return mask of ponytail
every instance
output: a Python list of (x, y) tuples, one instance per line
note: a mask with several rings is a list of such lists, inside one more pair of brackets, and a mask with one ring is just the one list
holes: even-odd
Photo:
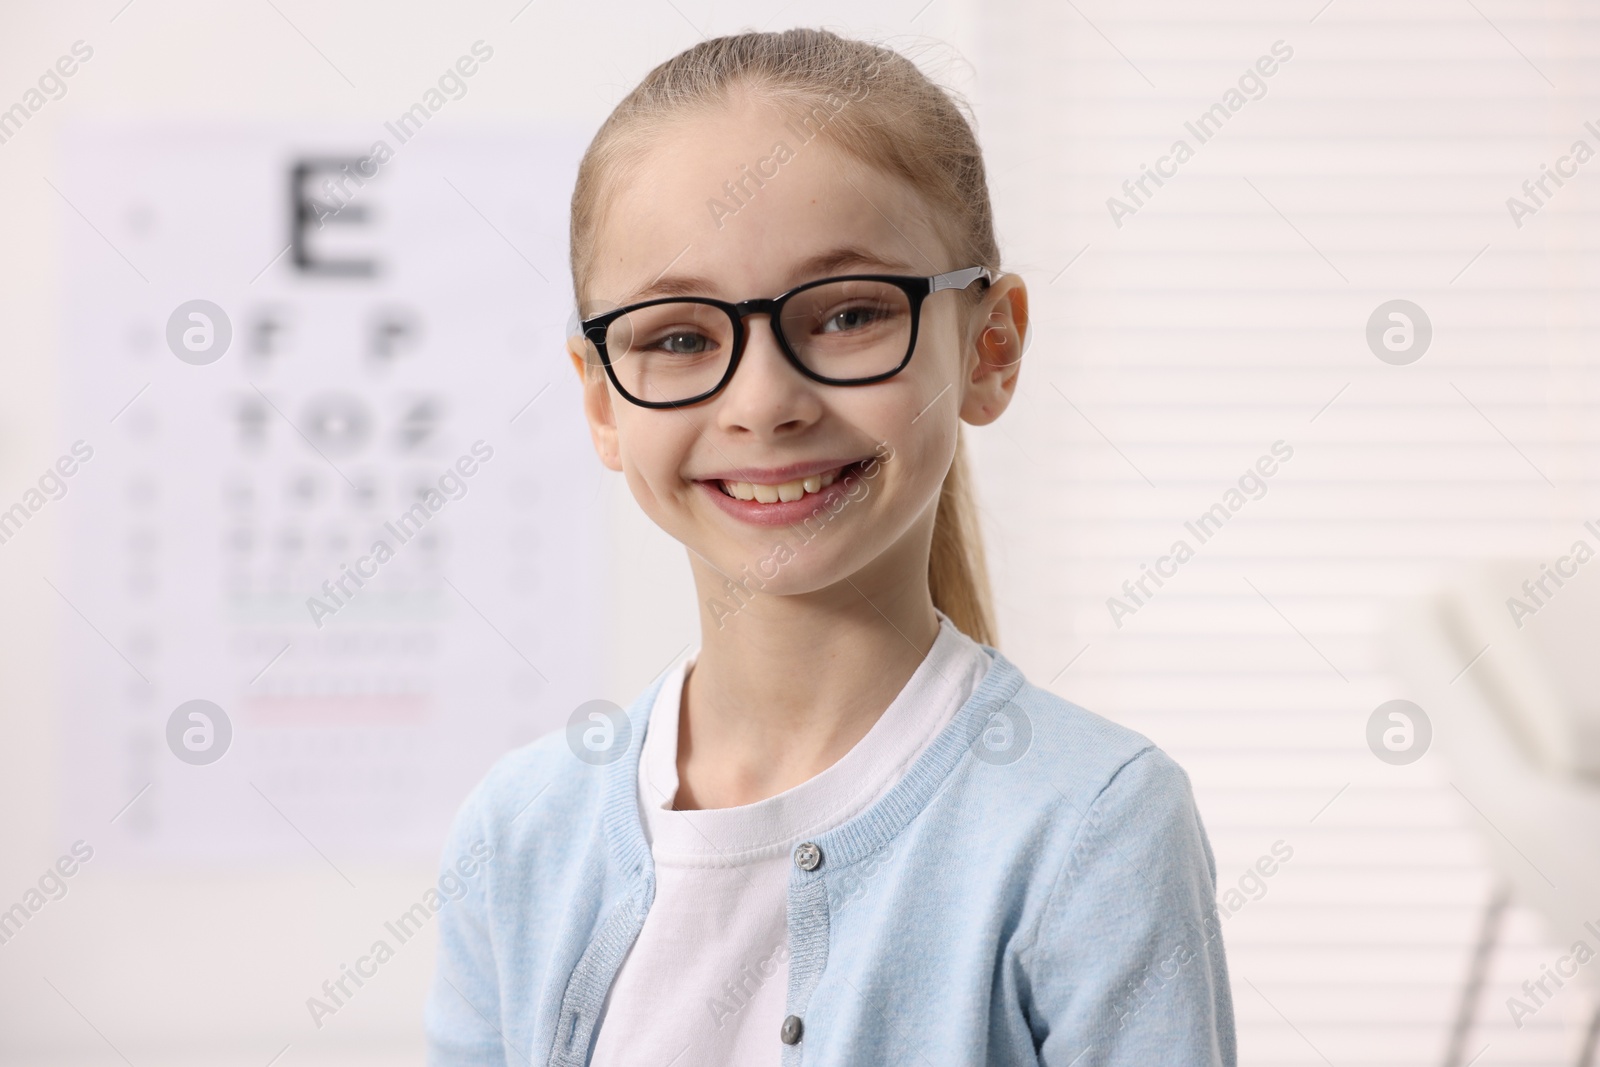
[(997, 630), (993, 615), (992, 600), (976, 507), (959, 426), (954, 459), (941, 487), (936, 513), (929, 563), (928, 579), (934, 605), (947, 616), (957, 628), (979, 643), (997, 647)]

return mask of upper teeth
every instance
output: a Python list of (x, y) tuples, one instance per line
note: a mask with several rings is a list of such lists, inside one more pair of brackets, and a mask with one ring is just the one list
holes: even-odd
[(743, 500), (753, 500), (763, 503), (787, 502), (798, 500), (806, 493), (816, 493), (836, 480), (842, 467), (834, 470), (796, 480), (773, 485), (745, 482), (723, 481), (722, 485), (731, 496)]

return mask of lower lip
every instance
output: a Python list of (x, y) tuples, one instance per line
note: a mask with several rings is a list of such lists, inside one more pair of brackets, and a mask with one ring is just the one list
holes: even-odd
[(726, 495), (717, 482), (703, 481), (698, 483), (724, 511), (738, 520), (757, 526), (788, 526), (800, 523), (820, 509), (831, 515), (843, 506), (853, 485), (862, 478), (859, 466), (853, 466), (830, 485), (823, 487), (819, 492), (806, 494), (794, 501), (765, 504), (755, 500), (746, 501)]

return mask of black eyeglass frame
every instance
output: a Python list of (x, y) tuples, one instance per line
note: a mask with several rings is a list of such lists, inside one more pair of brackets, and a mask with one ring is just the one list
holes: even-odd
[[(583, 335), (594, 347), (612, 384), (625, 399), (639, 406), (652, 409), (679, 408), (701, 403), (723, 390), (735, 372), (746, 348), (745, 316), (766, 313), (778, 346), (792, 366), (808, 379), (827, 385), (865, 385), (885, 380), (901, 372), (912, 358), (918, 337), (921, 305), (930, 294), (947, 289), (965, 290), (978, 280), (987, 288), (995, 281), (995, 271), (981, 265), (930, 276), (910, 276), (879, 274), (854, 274), (828, 277), (805, 283), (777, 296), (729, 302), (707, 297), (664, 297), (639, 302), (579, 321)], [(781, 312), (788, 299), (819, 286), (848, 281), (871, 281), (892, 284), (904, 291), (910, 301), (911, 327), (907, 351), (898, 365), (888, 371), (861, 378), (837, 379), (820, 375), (806, 366), (793, 351), (781, 328)], [(622, 385), (608, 354), (605, 337), (611, 323), (625, 315), (644, 308), (669, 303), (695, 303), (717, 308), (727, 315), (733, 327), (732, 351), (726, 371), (716, 385), (696, 396), (680, 401), (646, 401), (633, 396)]]

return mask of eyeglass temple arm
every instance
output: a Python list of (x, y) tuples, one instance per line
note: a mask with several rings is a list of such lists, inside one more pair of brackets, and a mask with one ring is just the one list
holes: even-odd
[(965, 289), (981, 277), (988, 284), (992, 284), (994, 277), (993, 272), (987, 267), (977, 266), (930, 277), (930, 293), (948, 289)]

